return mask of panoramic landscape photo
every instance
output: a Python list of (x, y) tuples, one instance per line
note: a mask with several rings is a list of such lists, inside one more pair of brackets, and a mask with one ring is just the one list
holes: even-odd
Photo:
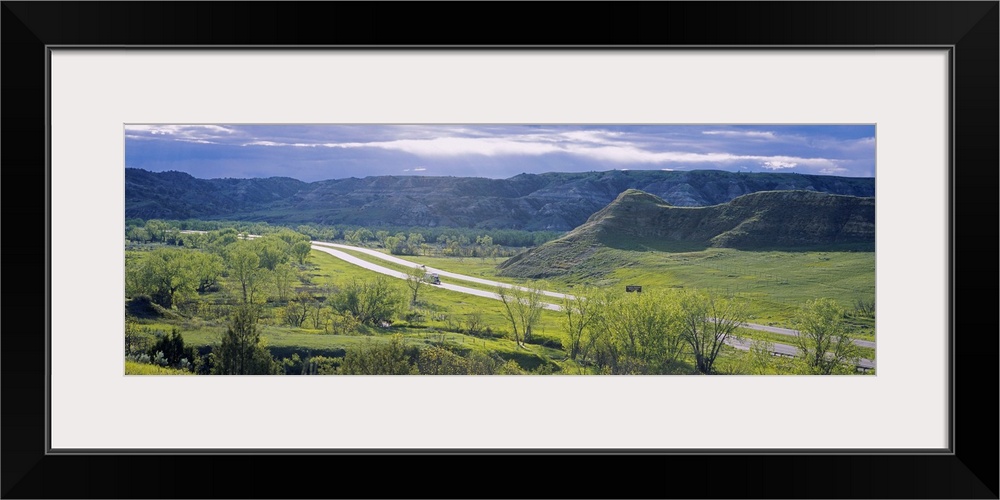
[(124, 373), (137, 375), (875, 375), (875, 125), (313, 125), (133, 124), (125, 126)]

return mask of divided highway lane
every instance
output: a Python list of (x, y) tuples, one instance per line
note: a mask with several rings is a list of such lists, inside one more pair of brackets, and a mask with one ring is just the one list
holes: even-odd
[[(326, 242), (312, 241), (315, 249), (317, 245), (328, 247), (344, 249), (359, 252), (380, 259), (400, 265), (417, 268), (426, 269), (426, 272), (438, 274), (441, 277), (449, 277), (465, 281), (496, 287), (501, 287), (513, 289), (517, 288), (524, 289), (515, 285), (449, 272), (429, 267), (424, 267), (417, 263), (399, 258), (371, 249)], [(540, 291), (543, 295), (560, 299), (567, 298), (574, 299), (572, 295), (548, 291)], [(496, 293), (491, 295), (496, 298)]]
[[(367, 269), (376, 272), (404, 280), (409, 276), (406, 273), (375, 264), (338, 250), (315, 244), (311, 247), (315, 250), (326, 253), (350, 263)], [(493, 292), (446, 283), (442, 283), (437, 285), (428, 285), (453, 291), (497, 300), (501, 300), (499, 296)], [(543, 303), (543, 308), (557, 311), (562, 309), (557, 305), (553, 304)]]
[[(337, 248), (355, 251), (401, 265), (412, 267), (422, 267), (418, 264), (370, 249), (326, 242), (312, 241), (312, 248), (370, 270), (401, 279), (407, 279), (406, 273), (381, 266), (338, 250)], [(502, 286), (508, 288), (519, 288), (514, 285), (468, 276), (427, 267), (425, 271), (436, 273), (441, 276), (493, 286)], [(448, 283), (442, 283), (434, 286), (458, 292), (499, 300), (499, 296), (495, 293), (488, 291), (460, 286)], [(797, 336), (797, 331), (789, 329), (749, 323), (744, 323), (742, 327), (784, 335)], [(777, 343), (772, 343), (774, 352), (785, 356), (796, 356), (800, 351), (794, 346)], [(730, 339), (726, 342), (737, 349), (750, 350), (750, 342)], [(875, 368), (874, 361), (861, 359), (858, 366), (869, 369)], [(545, 295), (559, 298), (568, 297), (572, 299), (573, 295), (542, 291)], [(864, 347), (875, 348), (874, 342), (854, 340), (855, 344)], [(555, 304), (543, 303), (545, 309), (560, 311), (561, 307)]]

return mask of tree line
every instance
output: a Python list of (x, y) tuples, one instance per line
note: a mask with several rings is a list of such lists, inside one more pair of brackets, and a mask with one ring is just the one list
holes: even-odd
[[(637, 293), (585, 289), (562, 302), (568, 356), (585, 364), (592, 363), (606, 374), (658, 374), (675, 373), (682, 368), (678, 363), (686, 358), (692, 362), (696, 371), (702, 374), (718, 373), (717, 362), (728, 341), (747, 341), (754, 366), (738, 370), (766, 373), (775, 366), (773, 344), (759, 340), (749, 341), (742, 326), (749, 318), (746, 302), (739, 298), (692, 290), (654, 290)], [(808, 300), (795, 314), (793, 321), (800, 334), (789, 341), (799, 349), (799, 359), (784, 369), (800, 373), (828, 374), (853, 372), (860, 354), (850, 337), (844, 319), (850, 314), (832, 299)]]
[[(491, 228), (432, 227), (407, 227), (385, 226), (373, 227), (348, 225), (301, 224), (294, 226), (273, 225), (266, 222), (224, 221), (141, 219), (131, 218), (125, 220), (127, 239), (137, 242), (150, 242), (163, 241), (163, 237), (184, 237), (180, 231), (215, 231), (232, 229), (239, 233), (262, 235), (288, 230), (303, 234), (316, 241), (342, 241), (363, 244), (370, 243), (384, 246), (389, 236), (407, 238), (418, 233), (421, 239), (420, 243), (445, 247), (454, 240), (461, 245), (476, 244), (479, 239), (489, 237), (493, 244), (500, 247), (521, 248), (537, 246), (561, 236), (563, 232), (551, 231), (532, 231), (513, 229)], [(178, 234), (169, 235), (170, 231)]]
[[(773, 344), (766, 341), (749, 339), (742, 328), (749, 318), (746, 300), (695, 290), (651, 290), (635, 293), (594, 289), (583, 287), (563, 299), (561, 305), (565, 340), (562, 346), (569, 358), (583, 365), (591, 365), (603, 374), (658, 374), (687, 373), (689, 362), (698, 374), (725, 373), (718, 369), (718, 360), (730, 341), (749, 346), (747, 353), (740, 356), (736, 368), (726, 368), (732, 372), (771, 373), (777, 368), (786, 372), (828, 374), (853, 372), (860, 356), (858, 348), (850, 337), (845, 319), (850, 313), (831, 299), (808, 300), (796, 313), (793, 321), (800, 334), (788, 340), (799, 349), (799, 357), (788, 364), (774, 356)], [(530, 339), (544, 305), (540, 289), (498, 287), (496, 291), (514, 343), (523, 347)]]

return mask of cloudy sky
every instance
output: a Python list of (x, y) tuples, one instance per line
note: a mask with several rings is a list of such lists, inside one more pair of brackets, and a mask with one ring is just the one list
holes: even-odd
[(875, 125), (796, 126), (618, 125), (221, 125), (127, 125), (125, 129), (125, 166), (155, 171), (178, 170), (200, 178), (285, 176), (307, 181), (380, 175), (470, 176), (504, 178), (523, 173), (580, 171), (717, 169), (750, 172), (787, 172), (874, 178), (875, 172)]

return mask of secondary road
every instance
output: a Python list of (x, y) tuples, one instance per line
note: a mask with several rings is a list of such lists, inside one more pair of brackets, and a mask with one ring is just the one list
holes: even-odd
[[(798, 336), (800, 332), (796, 330), (771, 326), (748, 323), (744, 323), (742, 326), (746, 328), (774, 333), (782, 335), (793, 336)], [(857, 339), (853, 339), (852, 343), (860, 347), (875, 349), (875, 342)]]
[[(436, 273), (440, 276), (496, 287), (515, 288), (524, 288), (509, 284), (450, 272), (425, 266), (371, 249), (319, 241), (312, 241), (312, 248), (369, 270), (401, 279), (407, 279), (407, 273), (382, 266), (351, 255), (337, 249), (355, 251), (399, 265), (422, 269), (429, 273)], [(458, 292), (499, 300), (499, 295), (494, 292), (460, 286), (449, 283), (442, 283), (436, 286)], [(748, 323), (742, 323), (745, 328), (791, 336), (798, 336), (799, 332), (791, 329)], [(781, 355), (792, 356), (798, 355), (799, 349), (793, 346), (772, 342), (774, 352)], [(729, 344), (737, 349), (750, 350), (749, 342), (730, 339)], [(574, 299), (572, 295), (548, 291), (540, 292), (549, 297)], [(875, 342), (860, 340), (853, 340), (854, 344), (863, 347), (875, 348)], [(858, 366), (870, 369), (876, 367), (871, 360), (861, 359)], [(545, 309), (559, 311), (562, 309), (558, 304), (542, 303)]]

